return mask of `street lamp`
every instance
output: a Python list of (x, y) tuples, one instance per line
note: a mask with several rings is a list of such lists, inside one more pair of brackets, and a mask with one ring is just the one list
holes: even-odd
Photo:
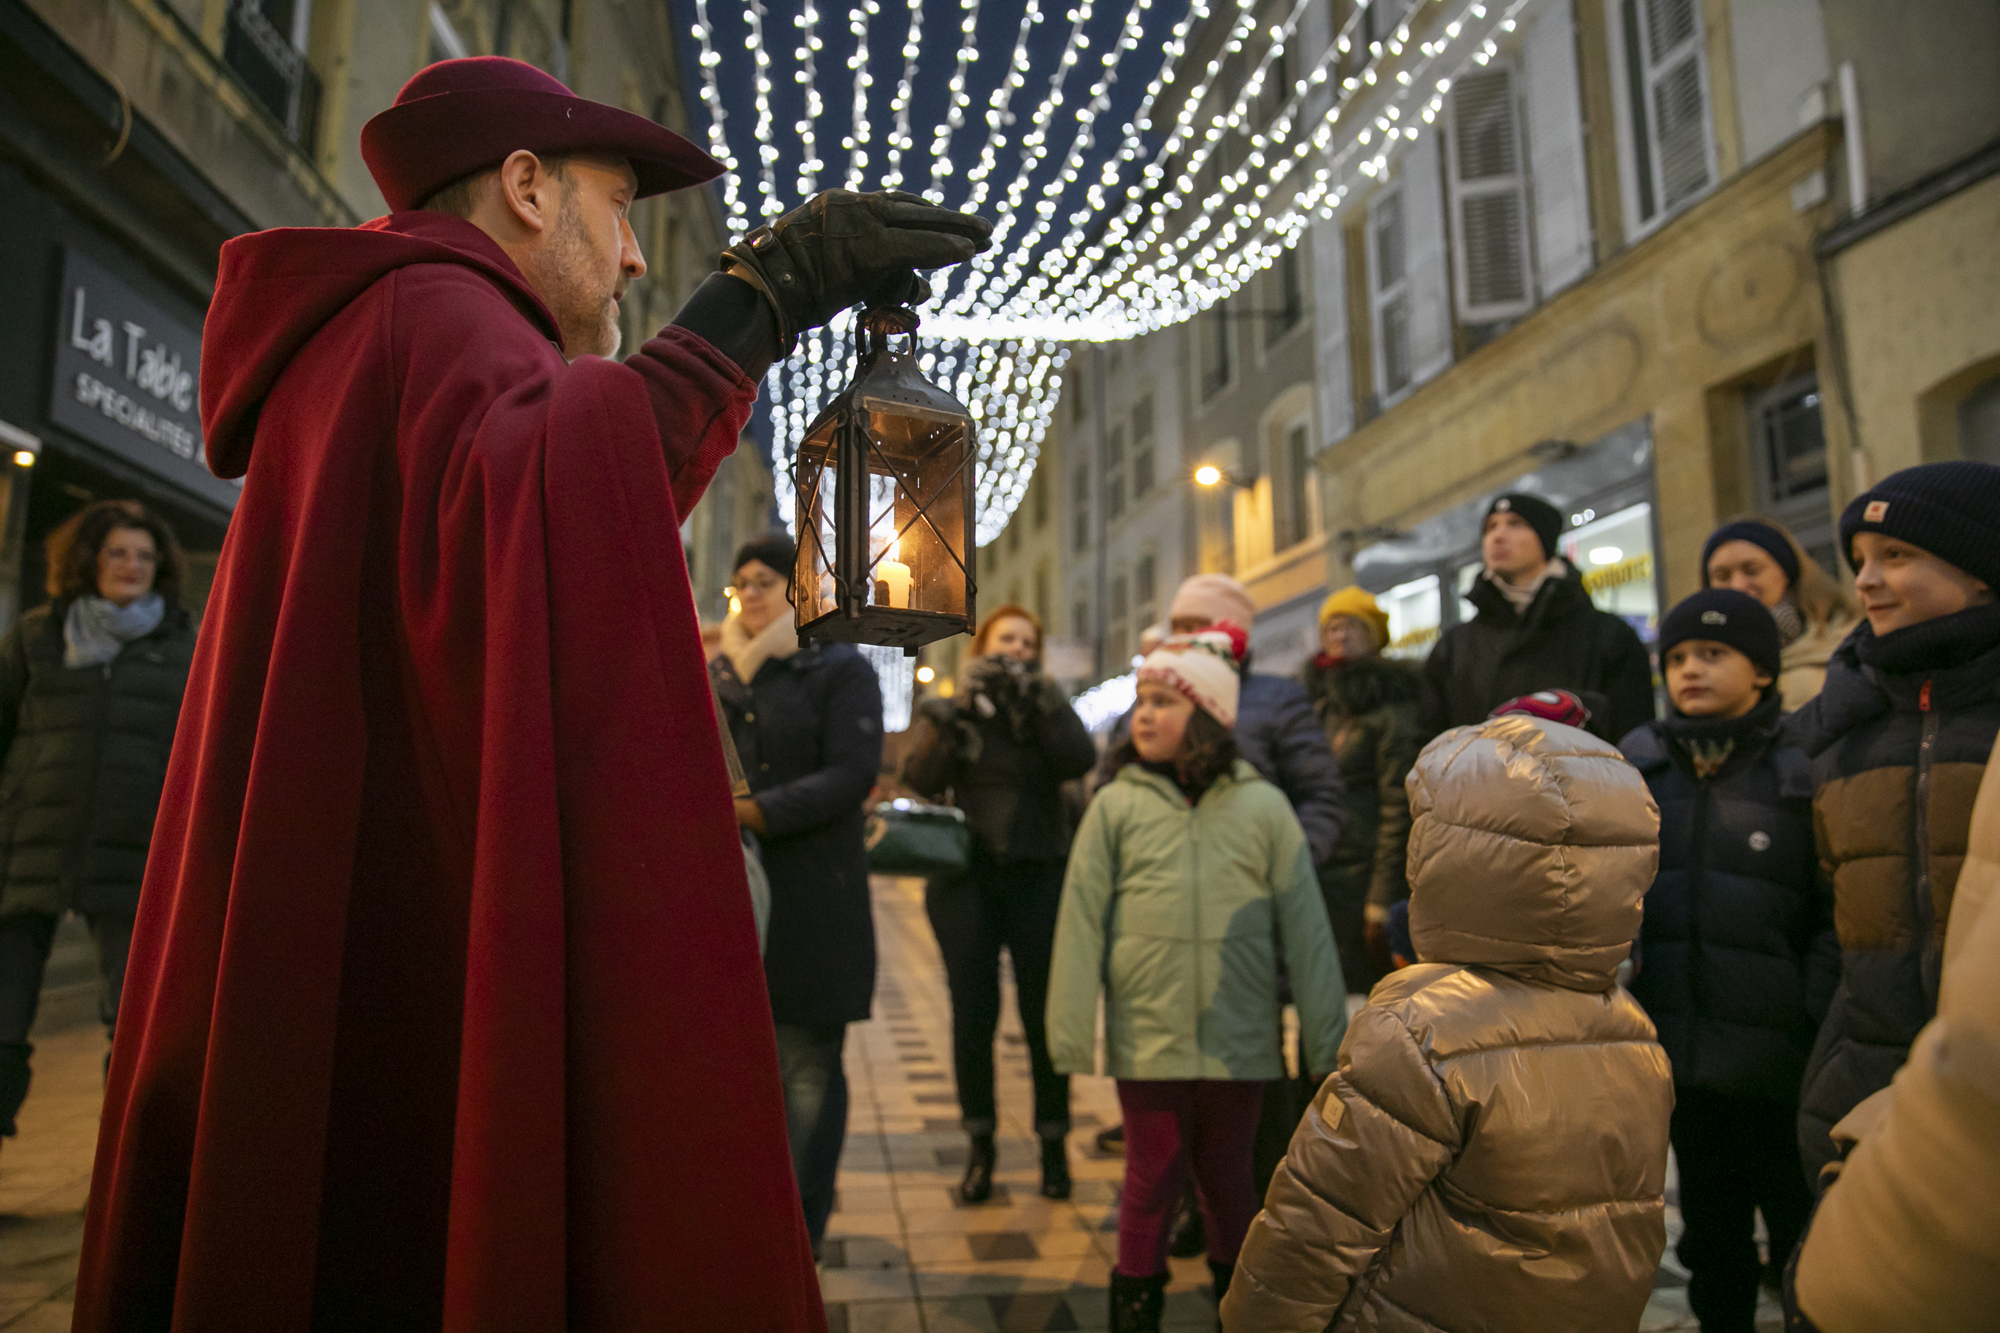
[(1233, 487), (1243, 489), (1253, 489), (1255, 484), (1254, 480), (1247, 480), (1225, 471), (1212, 464), (1202, 464), (1193, 472), (1193, 479), (1197, 484), (1206, 488), (1213, 488), (1226, 481)]
[[(898, 306), (866, 309), (856, 322), (857, 359), (854, 377), (808, 428), (794, 463), (798, 545), (792, 589), (798, 637), (902, 647), (911, 656), (924, 644), (972, 630), (975, 612), (973, 472), (977, 446), (971, 416), (955, 398), (922, 378), (913, 358), (918, 315)], [(890, 338), (907, 335), (906, 349), (895, 351)]]

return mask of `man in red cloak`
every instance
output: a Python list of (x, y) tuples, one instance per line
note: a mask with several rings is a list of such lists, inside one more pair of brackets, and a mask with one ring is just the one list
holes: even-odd
[(624, 213), (634, 199), (710, 179), (720, 166), (654, 122), (588, 101), (520, 62), (483, 57), (431, 65), (363, 133), (363, 152), (394, 213), (356, 229), (264, 231), (226, 244), (203, 343), (202, 414), (210, 465), (246, 483), (219, 565), (160, 808), (107, 1091), (75, 1305), (77, 1331), (822, 1330), (825, 1323), (788, 1158), (772, 1025), (678, 525), (738, 438), (765, 367), (798, 332), (863, 299), (928, 294), (910, 271), (961, 261), (987, 244), (987, 224), (901, 195), (828, 194), (735, 247), (668, 328), (620, 364), (616, 303), (645, 265)]

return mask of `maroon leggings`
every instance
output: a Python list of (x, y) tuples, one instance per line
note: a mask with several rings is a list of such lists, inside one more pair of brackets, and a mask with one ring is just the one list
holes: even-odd
[(1206, 1226), (1209, 1260), (1233, 1265), (1258, 1207), (1251, 1160), (1265, 1085), (1251, 1080), (1121, 1080), (1116, 1081), (1125, 1127), (1125, 1176), (1120, 1202), (1118, 1272), (1137, 1278), (1166, 1272), (1170, 1221), (1185, 1189), (1190, 1163), (1199, 1189)]

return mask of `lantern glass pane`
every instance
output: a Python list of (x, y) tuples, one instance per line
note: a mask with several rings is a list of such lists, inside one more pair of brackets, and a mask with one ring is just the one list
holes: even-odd
[(958, 616), (966, 615), (966, 513), (970, 433), (964, 419), (879, 401), (864, 403), (870, 473), (870, 604)]
[(793, 588), (797, 619), (802, 624), (836, 610), (834, 563), (836, 553), (835, 518), (836, 475), (834, 442), (838, 428), (830, 416), (803, 441), (795, 464), (798, 513), (797, 552)]

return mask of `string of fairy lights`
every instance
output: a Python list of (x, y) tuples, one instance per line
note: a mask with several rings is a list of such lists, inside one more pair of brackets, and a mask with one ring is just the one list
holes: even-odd
[[(772, 100), (781, 61), (769, 2), (743, 5), (744, 51), (717, 41), (709, 0), (693, 0), (710, 152), (725, 165), (721, 196), (730, 233), (740, 235), (828, 188), (903, 188), (994, 221), (994, 247), (942, 276), (940, 296), (925, 309), (918, 364), (968, 405), (980, 432), (978, 540), (993, 540), (1023, 497), (1060, 390), (1069, 343), (1125, 340), (1180, 323), (1232, 295), (1299, 241), (1314, 217), (1330, 219), (1434, 124), (1461, 72), (1491, 62), (1530, 0), (1415, 0), (1371, 41), (1369, 3), (1358, 4), (1311, 59), (1294, 58), (1315, 0), (1295, 0), (1260, 22), (1258, 0), (1187, 0), (1163, 44), (1145, 41), (1154, 13), (1178, 0), (1128, 0), (1113, 37), (1093, 43), (1091, 27), (1104, 0), (1072, 0), (1059, 14), (1048, 0), (1023, 0), (1003, 72), (975, 109), (974, 71), (996, 55), (979, 47), (980, 18), (1004, 0), (957, 0), (956, 58), (923, 164), (912, 127), (922, 46), (944, 3), (905, 0), (900, 64), (883, 131), (872, 123), (871, 31), (895, 0), (849, 0), (837, 15), (808, 0), (788, 20), (794, 35), (784, 76), (801, 86), (803, 113), (781, 137)], [(852, 318), (843, 315), (769, 372), (779, 508), (790, 518), (790, 462), (807, 425), (852, 371)], [(1099, 150), (1099, 124), (1135, 51), (1159, 57), (1114, 145)], [(748, 81), (754, 114), (738, 155), (722, 93), (724, 80)], [(1059, 20), (1068, 27), (1043, 89), (1029, 88), (1043, 32)], [(827, 103), (838, 62), (846, 63), (851, 91), (844, 123)], [(972, 165), (959, 137), (983, 121), (984, 136)], [(845, 56), (831, 50), (825, 33), (846, 19)], [(1227, 25), (1221, 42), (1197, 41), (1210, 19)], [(790, 191), (780, 188), (780, 161), (796, 154)], [(836, 141), (847, 160), (836, 169), (823, 157)]]

